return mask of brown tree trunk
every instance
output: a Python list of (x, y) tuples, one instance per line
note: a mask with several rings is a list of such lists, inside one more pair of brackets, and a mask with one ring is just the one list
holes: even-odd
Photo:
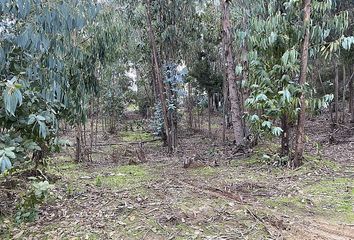
[(290, 151), (289, 142), (290, 137), (289, 134), (289, 126), (288, 117), (285, 113), (282, 117), (281, 121), (282, 125), (282, 130), (283, 130), (281, 138), (281, 156), (289, 156)]
[(81, 155), (82, 157), (81, 148), (81, 134), (82, 136), (81, 129), (81, 124), (77, 124), (76, 131), (76, 152), (75, 156), (76, 155), (75, 159), (77, 163), (81, 162), (82, 160)]
[(189, 114), (188, 121), (190, 129), (194, 128), (193, 127), (193, 108), (192, 91), (192, 87), (191, 83), (188, 83), (188, 116)]
[(226, 76), (226, 72), (224, 76), (223, 93), (223, 115), (222, 138), (224, 143), (226, 140), (226, 130), (228, 126), (228, 106), (228, 86)]
[(152, 20), (150, 8), (151, 8), (151, 4), (150, 0), (145, 0), (146, 4), (147, 16), (147, 25), (149, 38), (151, 47), (152, 47), (153, 59), (154, 63), (155, 75), (156, 78), (159, 91), (159, 95), (163, 114), (164, 122), (164, 126), (167, 139), (168, 151), (169, 153), (173, 153), (173, 149), (169, 123), (168, 116), (168, 110), (166, 104), (166, 99), (164, 94), (165, 90), (164, 84), (162, 79), (161, 72), (158, 59), (158, 52), (156, 44), (155, 35), (152, 24)]
[(212, 96), (209, 92), (208, 94), (208, 134), (210, 138), (211, 136), (211, 119), (212, 103)]
[(335, 115), (334, 124), (337, 126), (339, 122), (339, 72), (337, 64), (335, 66), (335, 71), (334, 88), (334, 107)]
[(344, 64), (343, 65), (343, 80), (342, 84), (343, 88), (342, 97), (342, 113), (341, 122), (344, 123), (345, 123), (346, 107), (346, 81), (347, 83), (346, 78), (346, 68)]
[(349, 106), (351, 117), (351, 123), (354, 123), (354, 88), (353, 84), (354, 80), (354, 69), (353, 67), (353, 72), (349, 82)]
[[(310, 31), (311, 9), (311, 0), (303, 0), (304, 14), (304, 27), (306, 28), (302, 45), (301, 56), (301, 67), (299, 83), (303, 90), (305, 86), (307, 77), (308, 61), (309, 49), (310, 35)], [(295, 153), (294, 158), (292, 162), (292, 168), (296, 168), (302, 165), (303, 156), (304, 148), (304, 144), (305, 128), (304, 130), (305, 123), (306, 105), (304, 92), (301, 93), (300, 100), (300, 110), (298, 118), (296, 138), (295, 147)]]
[(229, 87), (229, 95), (231, 107), (232, 120), (234, 132), (235, 142), (236, 146), (242, 144), (243, 140), (243, 134), (241, 110), (240, 101), (240, 93), (237, 87), (236, 80), (236, 76), (235, 72), (236, 66), (234, 60), (232, 42), (233, 41), (232, 34), (231, 22), (230, 17), (230, 10), (229, 6), (230, 4), (230, 0), (222, 0), (221, 3), (222, 18), (223, 38), (223, 47), (224, 53), (226, 60), (227, 72), (227, 76)]

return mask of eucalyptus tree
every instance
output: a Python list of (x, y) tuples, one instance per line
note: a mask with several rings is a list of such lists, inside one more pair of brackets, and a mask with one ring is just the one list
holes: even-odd
[[(92, 95), (97, 95), (99, 88), (97, 72), (100, 66), (110, 60), (109, 56), (113, 57), (114, 51), (107, 51), (112, 46), (118, 46), (120, 33), (119, 28), (106, 28), (102, 26), (102, 22), (107, 23), (100, 15), (103, 6), (93, 1), (69, 1), (7, 0), (2, 0), (0, 4), (1, 22), (0, 68), (1, 82), (0, 118), (2, 131), (0, 149), (0, 164), (3, 170), (9, 167), (15, 162), (26, 159), (29, 153), (32, 153), (34, 159), (39, 160), (53, 145), (58, 144), (57, 132), (59, 119), (65, 119), (75, 124), (79, 127), (87, 118), (88, 103)], [(77, 148), (81, 144), (79, 135), (77, 137)], [(78, 161), (82, 157), (79, 150), (77, 155)]]
[(223, 35), (222, 39), (223, 45), (223, 49), (226, 61), (226, 73), (228, 81), (229, 91), (229, 95), (231, 107), (232, 123), (233, 125), (235, 141), (236, 145), (240, 145), (243, 141), (244, 131), (242, 121), (243, 114), (242, 112), (241, 103), (242, 99), (240, 90), (236, 82), (240, 82), (242, 79), (236, 76), (236, 66), (234, 54), (233, 43), (233, 34), (231, 22), (230, 9), (230, 0), (221, 0), (222, 24), (222, 29)]
[[(251, 18), (250, 27), (250, 76), (248, 84), (250, 95), (246, 102), (249, 109), (248, 119), (252, 123), (252, 127), (264, 132), (269, 132), (275, 135), (282, 135), (282, 156), (291, 156), (290, 145), (290, 133), (289, 124), (297, 123), (298, 131), (293, 166), (300, 166), (303, 152), (304, 133), (303, 128), (306, 108), (322, 108), (327, 107), (333, 96), (328, 95), (318, 98), (314, 98), (314, 90), (305, 79), (308, 68), (306, 61), (306, 53), (309, 52), (308, 58), (310, 63), (312, 58), (319, 56), (320, 49), (332, 45), (340, 40), (344, 30), (347, 26), (347, 14), (344, 12), (335, 16), (329, 15), (333, 7), (333, 1), (313, 1), (310, 5), (306, 4), (306, 10), (312, 9), (312, 17), (311, 21), (307, 17), (304, 21), (300, 15), (303, 11), (302, 4), (298, 1), (281, 1), (276, 0), (266, 3), (260, 2), (259, 7)], [(330, 34), (336, 37), (328, 42)], [(281, 119), (281, 126), (277, 125)]]

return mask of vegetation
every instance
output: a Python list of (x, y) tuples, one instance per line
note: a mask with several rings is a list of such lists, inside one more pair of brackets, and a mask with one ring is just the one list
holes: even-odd
[[(311, 238), (314, 229), (317, 238), (353, 238), (353, 182), (352, 151), (354, 119), (354, 3), (349, 0), (272, 0), (268, 1), (220, 0), (146, 0), (142, 1), (124, 0), (47, 0), (0, 0), (0, 239), (42, 238), (207, 239), (221, 238), (242, 239)], [(65, 218), (76, 223), (67, 230), (63, 226)], [(293, 222), (295, 230), (290, 230), (286, 221)], [(332, 215), (333, 221), (322, 221)], [(81, 235), (90, 231), (93, 235)], [(87, 205), (92, 200), (95, 206)]]

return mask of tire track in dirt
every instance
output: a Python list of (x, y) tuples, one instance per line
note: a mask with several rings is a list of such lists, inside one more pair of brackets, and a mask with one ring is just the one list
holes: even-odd
[[(271, 226), (271, 231), (267, 231), (273, 236), (277, 236), (273, 239), (292, 239), (296, 240), (300, 239), (307, 240), (354, 240), (354, 226), (346, 225), (333, 224), (326, 222), (321, 221), (314, 219), (308, 219), (301, 223), (295, 223), (295, 226), (291, 226), (289, 229), (285, 230), (277, 229)], [(246, 207), (247, 210), (250, 206), (254, 207), (251, 203), (247, 202), (242, 198), (241, 194), (236, 194), (224, 191), (220, 189), (208, 186), (201, 186), (197, 184), (184, 180), (176, 180), (176, 183), (187, 187), (193, 189), (197, 189), (211, 196), (225, 198), (235, 201), (236, 203)], [(259, 221), (269, 230), (270, 226), (265, 220), (260, 219)], [(258, 209), (262, 209), (262, 207), (255, 207)], [(259, 219), (257, 216), (255, 219)]]
[(292, 226), (290, 232), (284, 235), (289, 237), (286, 239), (299, 239), (310, 240), (354, 240), (354, 226), (349, 225), (345, 225), (333, 224), (312, 219), (308, 219), (302, 223), (298, 223), (294, 226)]

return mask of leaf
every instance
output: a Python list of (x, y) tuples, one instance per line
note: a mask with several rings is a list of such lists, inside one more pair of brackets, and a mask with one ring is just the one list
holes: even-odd
[(283, 131), (280, 127), (273, 127), (272, 130), (272, 134), (276, 136), (280, 136)]
[(41, 116), (42, 115), (37, 115), (36, 118), (38, 121), (45, 121), (46, 120), (45, 117)]
[(3, 155), (2, 156), (0, 159), (0, 173), (2, 173), (6, 170), (11, 169), (12, 165), (10, 160), (7, 156)]
[(268, 97), (264, 94), (262, 93), (256, 96), (256, 101), (264, 101), (268, 100)]
[(45, 139), (47, 135), (47, 128), (45, 123), (41, 121), (38, 122), (39, 126), (39, 136)]
[(266, 127), (270, 129), (272, 125), (272, 122), (268, 121), (264, 121), (262, 124), (262, 127)]

